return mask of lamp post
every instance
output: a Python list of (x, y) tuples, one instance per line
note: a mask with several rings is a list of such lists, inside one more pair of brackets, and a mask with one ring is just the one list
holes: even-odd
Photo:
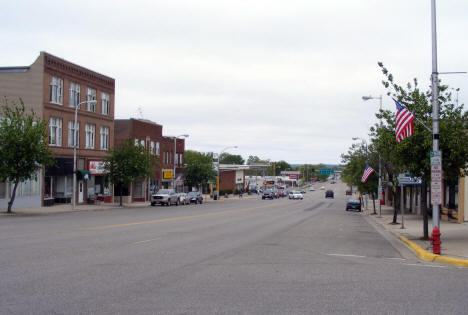
[(220, 173), (219, 168), (220, 162), (219, 164), (219, 159), (222, 153), (223, 153), (227, 150), (233, 148), (239, 148), (236, 146), (230, 146), (226, 147), (219, 153), (218, 158), (217, 175), (217, 187), (216, 185), (217, 191), (217, 200), (219, 200), (219, 191)]
[(75, 210), (76, 208), (76, 174), (77, 170), (76, 161), (77, 136), (77, 113), (79, 108), (81, 104), (96, 104), (98, 100), (88, 100), (78, 103), (75, 107), (74, 130), (74, 140), (73, 144), (74, 149), (73, 154), (74, 159), (73, 162), (73, 186), (72, 205), (72, 209)]
[(184, 137), (186, 138), (190, 136), (187, 134), (181, 134), (183, 135), (179, 135), (175, 137), (174, 138), (174, 158), (173, 175), (173, 181), (172, 185), (175, 191), (176, 189), (175, 185), (176, 173), (176, 163), (177, 159), (176, 146), (176, 139), (181, 138), (179, 137)]
[[(381, 217), (381, 202), (382, 188), (381, 169), (381, 160), (380, 151), (379, 154), (379, 161), (378, 180), (378, 185), (379, 205), (379, 216), (377, 217)], [(382, 95), (381, 95), (378, 97), (373, 97), (369, 95), (370, 96), (362, 96), (362, 99), (365, 101), (372, 99), (379, 99), (380, 101), (380, 105), (379, 109), (381, 112), (382, 108)]]

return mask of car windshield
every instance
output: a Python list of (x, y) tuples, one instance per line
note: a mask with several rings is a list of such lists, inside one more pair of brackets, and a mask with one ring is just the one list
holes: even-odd
[(171, 192), (171, 190), (169, 189), (160, 189), (158, 192), (158, 194), (170, 194)]
[(189, 192), (187, 195), (190, 197), (195, 197), (199, 194), (196, 192)]
[(300, 194), (300, 192), (298, 191), (294, 191), (291, 193), (296, 194)]
[(347, 202), (352, 203), (360, 203), (360, 201), (356, 199), (349, 199), (349, 201)]

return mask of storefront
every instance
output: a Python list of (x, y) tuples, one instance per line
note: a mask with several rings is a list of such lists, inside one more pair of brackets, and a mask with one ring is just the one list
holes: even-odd
[(90, 178), (87, 184), (87, 194), (88, 202), (94, 202), (95, 200), (99, 200), (108, 203), (112, 202), (111, 185), (108, 177), (107, 172), (104, 167), (104, 161), (100, 160), (93, 160), (89, 159), (88, 162), (88, 169), (90, 174)]
[(55, 158), (55, 165), (47, 168), (45, 172), (44, 185), (44, 200), (51, 200), (53, 199), (55, 203), (71, 203), (73, 188), (73, 159), (69, 158)]

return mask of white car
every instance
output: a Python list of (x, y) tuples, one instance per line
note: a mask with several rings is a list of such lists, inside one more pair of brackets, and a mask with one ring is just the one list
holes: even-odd
[(321, 185), (320, 190), (325, 190), (325, 188), (326, 187), (322, 186)]
[(313, 187), (310, 187), (309, 190), (310, 191), (314, 191), (317, 190)]
[(303, 196), (301, 192), (299, 191), (291, 191), (289, 194), (289, 199), (298, 199), (302, 200), (303, 198)]

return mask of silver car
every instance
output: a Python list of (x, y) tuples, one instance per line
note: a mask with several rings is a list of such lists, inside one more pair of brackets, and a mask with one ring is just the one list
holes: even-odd
[(178, 193), (179, 201), (180, 204), (186, 205), (190, 203), (190, 201), (186, 193)]
[(179, 198), (178, 194), (173, 190), (175, 189), (161, 189), (156, 193), (152, 194), (151, 199), (151, 205), (154, 206), (159, 204), (162, 205), (167, 205), (169, 206), (173, 204), (178, 205), (179, 205)]

